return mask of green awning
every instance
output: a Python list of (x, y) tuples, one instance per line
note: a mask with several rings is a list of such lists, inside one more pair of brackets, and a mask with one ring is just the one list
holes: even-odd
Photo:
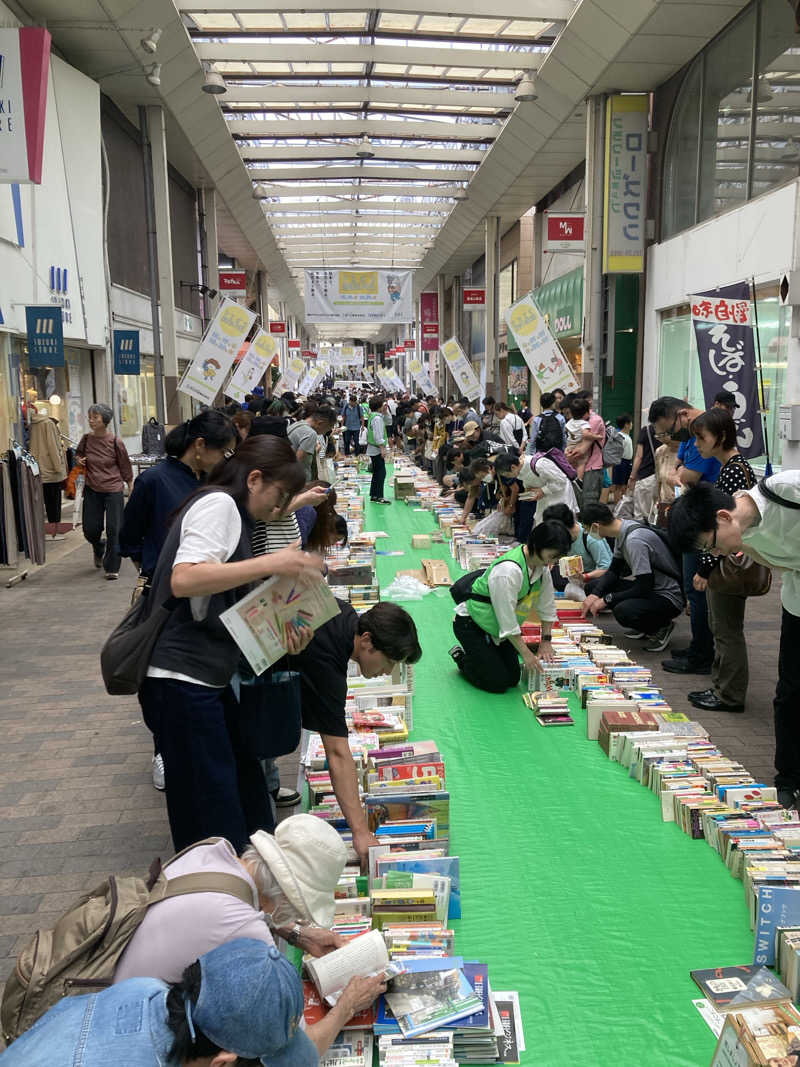
[[(574, 270), (544, 285), (533, 291), (533, 296), (542, 314), (546, 317), (551, 330), (557, 339), (578, 335), (582, 333), (584, 271), (583, 264)], [(509, 357), (520, 352), (511, 331), (508, 333), (508, 349)]]

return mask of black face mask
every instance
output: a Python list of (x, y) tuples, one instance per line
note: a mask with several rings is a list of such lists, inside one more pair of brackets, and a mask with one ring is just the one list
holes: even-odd
[(692, 436), (689, 430), (682, 427), (670, 433), (671, 440), (678, 442), (687, 442)]

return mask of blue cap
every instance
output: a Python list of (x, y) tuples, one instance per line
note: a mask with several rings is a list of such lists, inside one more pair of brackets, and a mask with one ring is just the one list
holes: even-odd
[(255, 386), (252, 391), (254, 396), (264, 396), (264, 388), (261, 386)]
[(299, 1025), (303, 1015), (303, 991), (297, 971), (273, 945), (252, 939), (236, 939), (220, 946), (199, 958), (202, 978), (200, 993), (192, 1014), (195, 1025), (223, 1050), (248, 1059), (260, 1059), (271, 1067), (317, 1067), (318, 1055), (316, 1047)]

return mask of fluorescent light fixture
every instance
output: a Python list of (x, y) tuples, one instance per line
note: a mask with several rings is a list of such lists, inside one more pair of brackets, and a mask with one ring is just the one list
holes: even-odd
[(150, 54), (155, 54), (161, 37), (163, 32), (161, 28), (153, 28), (147, 36), (141, 39), (140, 44), (143, 50)]

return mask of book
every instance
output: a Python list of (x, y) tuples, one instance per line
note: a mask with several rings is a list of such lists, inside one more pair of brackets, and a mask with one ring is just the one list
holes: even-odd
[(321, 957), (308, 959), (305, 966), (311, 979), (322, 998), (327, 999), (339, 993), (353, 977), (363, 977), (384, 971), (389, 963), (389, 957), (384, 940), (379, 931), (373, 930), (350, 941), (344, 946)]
[(773, 974), (765, 966), (751, 965), (743, 965), (691, 971), (690, 975), (704, 995), (718, 1012), (725, 1012), (753, 1006), (768, 1006), (792, 998), (789, 989)]
[(288, 634), (295, 633), (301, 625), (315, 630), (339, 614), (339, 605), (323, 578), (306, 584), (287, 576), (277, 575), (268, 579), (220, 615), (220, 619), (246, 658), (255, 675), (259, 675), (287, 653)]
[(462, 917), (460, 882), (460, 859), (456, 856), (437, 856), (429, 857), (422, 853), (412, 856), (404, 852), (378, 856), (376, 862), (376, 877), (386, 876), (389, 870), (441, 876), (449, 878), (450, 888), (447, 919), (457, 919)]
[[(304, 1019), (307, 1025), (312, 1025), (322, 1020), (331, 1008), (324, 1001), (311, 980), (303, 980), (304, 1010), (303, 1008)], [(376, 1007), (374, 1004), (358, 1013), (343, 1027), (343, 1031), (367, 1029), (371, 1030), (375, 1023), (376, 1015)]]
[(450, 890), (450, 878), (442, 875), (414, 873), (407, 871), (389, 870), (382, 878), (384, 888), (398, 888), (409, 887), (430, 889), (434, 894), (436, 919), (444, 923), (448, 917)]
[(776, 944), (776, 935), (778, 927), (792, 927), (800, 925), (800, 886), (780, 886), (762, 885), (758, 887), (756, 919), (756, 934), (753, 964), (770, 965), (775, 964)]
[(406, 972), (392, 979), (389, 991), (383, 996), (404, 1037), (413, 1037), (464, 1018), (483, 1008), (480, 997), (476, 995), (460, 964), (458, 957), (426, 959), (412, 959), (405, 961)]
[(520, 1062), (520, 1051), (524, 1048), (524, 1044), (520, 1044), (522, 1029), (518, 995), (513, 996), (509, 993), (497, 992), (491, 992), (491, 998), (499, 1016), (502, 1027), (502, 1036), (497, 1039), (497, 1062), (515, 1064)]

